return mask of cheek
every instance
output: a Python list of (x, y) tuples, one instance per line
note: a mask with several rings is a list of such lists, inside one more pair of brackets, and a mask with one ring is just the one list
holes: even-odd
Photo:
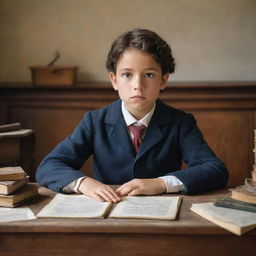
[(129, 81), (128, 81), (124, 79), (121, 78), (117, 80), (118, 89), (123, 91), (128, 90), (129, 90), (130, 86)]
[(155, 85), (156, 86), (152, 86), (148, 92), (149, 95), (153, 98), (157, 98), (159, 96), (160, 88)]

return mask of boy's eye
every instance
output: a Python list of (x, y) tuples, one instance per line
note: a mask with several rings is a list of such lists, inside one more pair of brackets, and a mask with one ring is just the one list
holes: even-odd
[(127, 72), (122, 74), (121, 75), (121, 76), (126, 78), (130, 78), (132, 75), (132, 74)]
[(147, 78), (154, 78), (156, 76), (152, 73), (146, 73), (145, 76)]

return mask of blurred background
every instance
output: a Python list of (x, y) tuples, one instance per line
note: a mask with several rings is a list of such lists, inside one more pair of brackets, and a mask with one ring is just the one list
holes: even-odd
[(105, 67), (106, 56), (112, 42), (116, 37), (125, 31), (138, 27), (147, 28), (153, 30), (162, 36), (171, 45), (177, 64), (177, 69), (171, 81), (256, 81), (256, 0), (133, 0), (129, 1), (121, 0), (0, 0), (0, 82), (18, 82), (30, 81), (30, 75), (29, 66), (38, 65), (46, 65), (53, 57), (56, 50), (60, 52), (61, 57), (56, 64), (61, 65), (79, 65), (78, 76), (78, 81), (107, 81), (108, 77)]

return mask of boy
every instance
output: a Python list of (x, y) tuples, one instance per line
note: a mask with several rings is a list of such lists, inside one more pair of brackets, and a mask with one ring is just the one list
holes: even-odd
[[(108, 55), (106, 64), (113, 88), (118, 92), (120, 99), (101, 109), (87, 113), (84, 118), (69, 137), (62, 142), (43, 160), (38, 169), (36, 177), (39, 184), (58, 192), (78, 192), (102, 201), (119, 202), (121, 196), (130, 195), (154, 195), (163, 193), (180, 192), (191, 194), (222, 188), (226, 185), (228, 178), (228, 173), (224, 165), (213, 153), (203, 138), (192, 115), (166, 105), (158, 99), (160, 91), (165, 89), (167, 85), (169, 74), (174, 72), (175, 65), (170, 46), (154, 32), (144, 29), (135, 29), (123, 34), (114, 41)], [(92, 154), (94, 158), (94, 170), (95, 179), (86, 176), (79, 171), (84, 162)], [(116, 184), (121, 185), (118, 189), (114, 190), (106, 184)], [(182, 160), (187, 163), (187, 169), (180, 171)]]

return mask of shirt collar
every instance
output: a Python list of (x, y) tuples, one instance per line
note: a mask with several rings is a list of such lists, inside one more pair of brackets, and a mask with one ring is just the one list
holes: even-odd
[(132, 115), (126, 108), (123, 101), (121, 106), (122, 112), (125, 122), (127, 126), (134, 124), (139, 126), (144, 125), (146, 127), (148, 127), (153, 114), (156, 106), (155, 102), (153, 106), (151, 109), (142, 119), (138, 120), (132, 116)]

